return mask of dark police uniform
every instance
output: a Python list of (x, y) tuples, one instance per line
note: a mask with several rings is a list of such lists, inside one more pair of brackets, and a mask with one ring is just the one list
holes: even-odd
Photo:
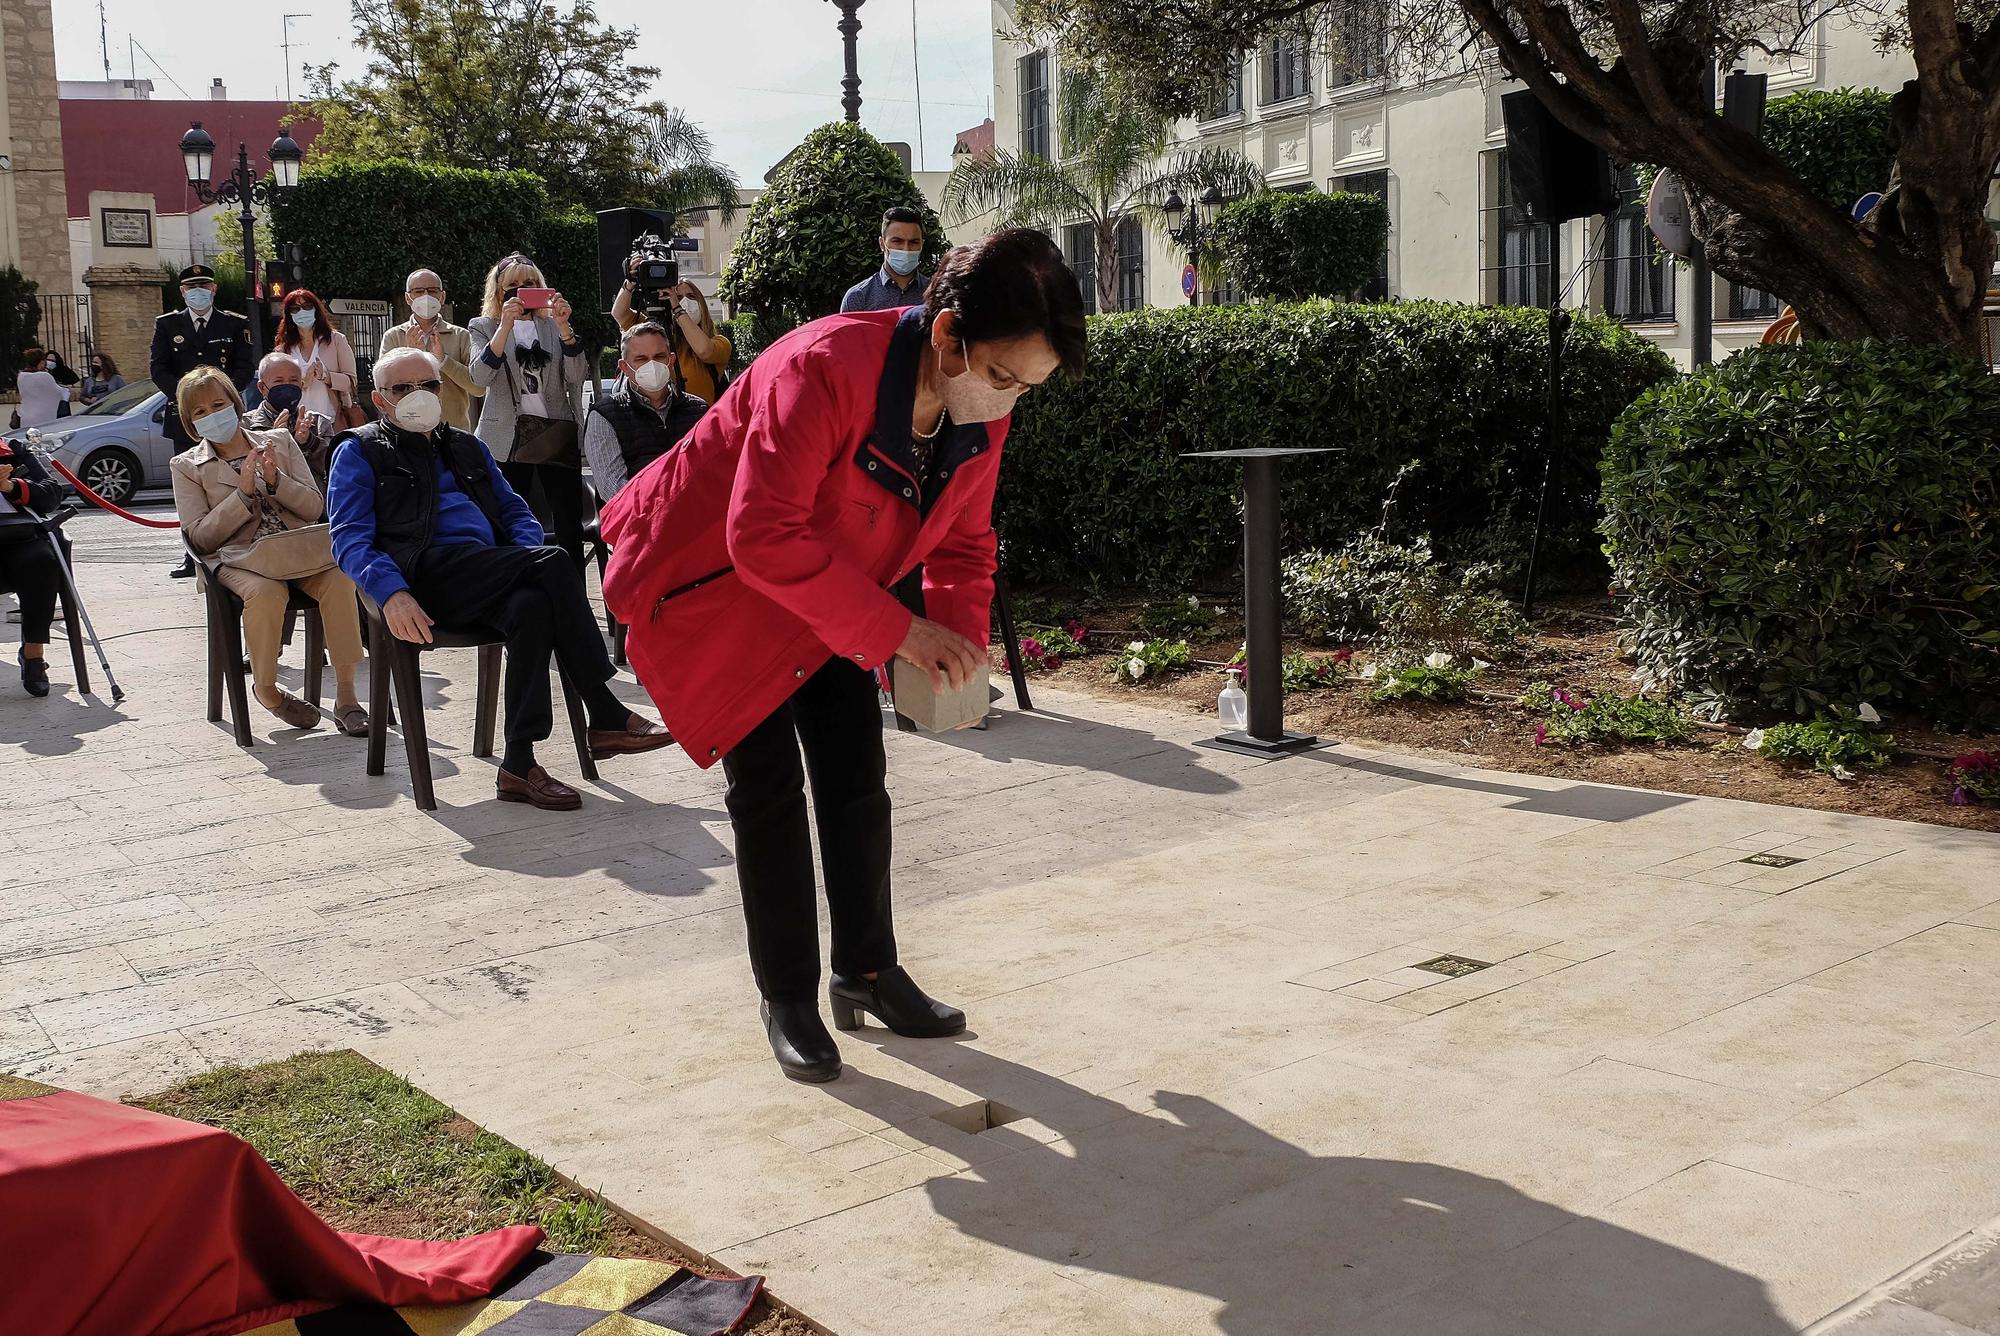
[[(175, 394), (181, 378), (199, 365), (214, 366), (224, 371), (241, 392), (254, 380), (256, 355), (251, 347), (247, 317), (239, 313), (212, 307), (203, 318), (184, 308), (161, 315), (156, 319), (150, 354), (150, 378), (167, 397), (164, 427), (177, 453), (193, 445), (193, 437), (178, 417)], [(180, 279), (213, 278), (213, 271), (197, 264), (181, 271)]]

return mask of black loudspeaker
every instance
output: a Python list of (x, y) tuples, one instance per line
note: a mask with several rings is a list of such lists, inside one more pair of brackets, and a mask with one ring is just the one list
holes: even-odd
[(671, 211), (629, 207), (602, 211), (596, 213), (601, 310), (609, 310), (623, 284), (625, 265), (636, 239), (650, 232), (666, 239), (672, 238), (675, 216)]
[(1616, 211), (1619, 201), (1611, 163), (1604, 151), (1562, 125), (1529, 90), (1522, 90), (1502, 95), (1502, 110), (1508, 145), (1507, 169), (1513, 201), (1532, 222), (1551, 224)]

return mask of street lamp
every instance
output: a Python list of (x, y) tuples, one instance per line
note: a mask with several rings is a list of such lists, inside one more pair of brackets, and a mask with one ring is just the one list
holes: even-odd
[(857, 39), (861, 26), (856, 12), (866, 0), (831, 0), (839, 9), (842, 16), (836, 27), (844, 39), (845, 75), (842, 81), (843, 93), (842, 101), (847, 122), (859, 123), (860, 95), (860, 80), (857, 67)]
[(259, 180), (253, 170), (244, 145), (240, 143), (235, 168), (221, 183), (210, 186), (216, 144), (199, 122), (194, 122), (179, 143), (190, 188), (204, 204), (240, 204), (246, 286), (249, 291), (248, 311), (249, 331), (253, 349), (260, 353), (264, 349), (261, 323), (261, 290), (256, 270), (255, 225), (254, 204), (278, 202), (298, 183), (303, 152), (288, 131), (281, 131), (268, 150), (273, 175), (267, 180)]
[[(1199, 196), (1196, 212), (1190, 216), (1185, 202), (1177, 191), (1172, 191), (1161, 206), (1170, 238), (1187, 249), (1188, 264), (1198, 269), (1201, 249), (1211, 236), (1216, 215), (1226, 198), (1216, 185), (1210, 184)], [(1188, 293), (1191, 304), (1199, 304), (1199, 286)]]

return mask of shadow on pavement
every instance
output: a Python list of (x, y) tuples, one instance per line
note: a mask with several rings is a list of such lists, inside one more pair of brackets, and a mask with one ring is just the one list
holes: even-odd
[(1685, 796), (1574, 783), (1560, 789), (1542, 789), (1435, 772), (1323, 749), (1300, 753), (1301, 757), (1347, 769), (1424, 784), (1517, 798), (1508, 809), (1612, 822), (1637, 819), (1693, 801)]
[(1200, 794), (1232, 793), (1241, 787), (1233, 778), (1205, 767), (1198, 751), (1146, 731), (1062, 715), (1043, 709), (1028, 714), (1011, 710), (997, 713), (988, 729), (922, 735), (928, 740), (970, 752), (1000, 763), (1018, 760), (1090, 770), (1161, 788)]
[[(1785, 1336), (1796, 1329), (1774, 1309), (1760, 1279), (1683, 1250), (1528, 1196), (1503, 1181), (1437, 1164), (1347, 1155), (1318, 1155), (1283, 1140), (1203, 1097), (1157, 1092), (1158, 1110), (1145, 1114), (1014, 1063), (950, 1043), (904, 1040), (863, 1031), (901, 1059), (969, 1090), (990, 1090), (1061, 1136), (1054, 1146), (1019, 1137), (1012, 1152), (924, 1185), (934, 1209), (964, 1234), (1070, 1270), (1122, 1277), (1219, 1300), (1216, 1328), (1240, 1336), (1288, 1332), (1479, 1332), (1507, 1336), (1609, 1336), (1613, 1333), (1712, 1333), (1716, 1336)], [(827, 1093), (879, 1115), (886, 1101), (932, 1109), (939, 1100), (849, 1068)], [(952, 1152), (964, 1142), (935, 1117), (903, 1122), (898, 1130)], [(1396, 1310), (1421, 1295), (1421, 1308)], [(1006, 1138), (1005, 1126), (983, 1135)]]

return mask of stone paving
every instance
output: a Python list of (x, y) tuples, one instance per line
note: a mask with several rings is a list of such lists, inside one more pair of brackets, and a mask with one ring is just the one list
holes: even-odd
[[(213, 1064), (354, 1046), (700, 1251), (771, 1277), (774, 1290), (837, 1332), (1662, 1333), (1762, 1336), (1849, 1317), (1868, 1333), (1983, 1331), (1980, 1268), (1954, 1299), (1908, 1297), (1909, 1270), (2000, 1215), (2000, 838), (1936, 827), (1505, 775), (1345, 746), (1274, 764), (1198, 749), (1199, 719), (1052, 693), (982, 734), (892, 738), (900, 938), (912, 973), (972, 1018), (962, 1043), (843, 1035), (849, 1073), (823, 1089), (781, 1080), (756, 1022), (717, 777), (674, 755), (606, 763), (581, 812), (560, 816), (492, 802), (489, 764), (469, 757), (471, 655), (427, 655), (440, 810), (417, 813), (393, 741), (388, 776), (365, 777), (359, 740), (290, 733), (259, 713), (251, 751), (202, 719), (200, 603), (166, 574), (164, 541), (86, 516), (81, 580), (130, 698), (78, 702), (59, 664), (56, 697), (34, 704), (1, 684), (0, 1069), (108, 1095), (154, 1089)], [(1486, 966), (1457, 978), (1417, 967), (1447, 954)], [(560, 733), (544, 759), (574, 780)]]

